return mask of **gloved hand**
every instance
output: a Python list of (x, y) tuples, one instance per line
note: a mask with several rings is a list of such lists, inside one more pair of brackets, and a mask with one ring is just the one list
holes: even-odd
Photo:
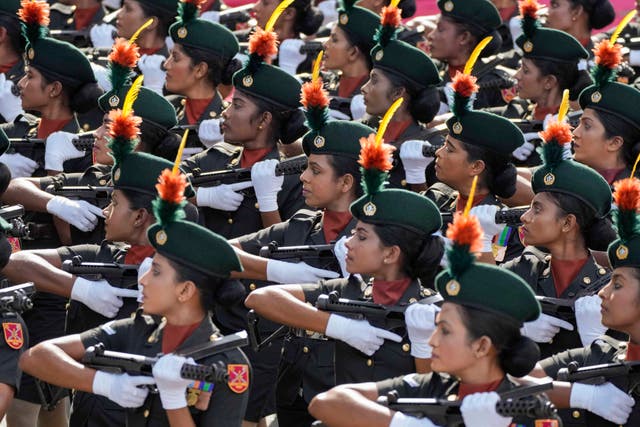
[(95, 63), (91, 62), (91, 67), (99, 86), (106, 92), (110, 91), (112, 88), (112, 84), (109, 75), (109, 70), (105, 67)]
[(143, 302), (142, 294), (142, 290), (141, 279), (150, 269), (152, 265), (153, 259), (152, 257), (146, 257), (140, 264), (138, 268), (137, 282), (138, 286), (138, 295), (137, 299), (138, 303)]
[(305, 43), (302, 39), (285, 39), (280, 43), (278, 61), (279, 67), (291, 75), (296, 76), (298, 66), (306, 59), (307, 55), (300, 52)]
[(105, 218), (101, 209), (83, 200), (71, 200), (61, 196), (56, 196), (47, 203), (46, 208), (47, 212), (63, 220), (73, 226), (84, 232), (92, 231), (96, 226), (98, 222), (98, 218)]
[[(524, 161), (528, 159), (535, 149), (535, 144), (529, 141), (531, 140), (527, 140), (512, 152), (512, 156), (520, 161)], [(534, 134), (537, 135), (537, 133), (526, 133), (525, 136)]]
[(116, 29), (113, 25), (109, 24), (99, 24), (93, 26), (90, 31), (90, 36), (92, 43), (93, 47), (98, 48), (111, 48), (114, 43), (114, 33), (118, 33)]
[(128, 297), (136, 298), (139, 292), (134, 289), (124, 289), (111, 286), (106, 280), (90, 281), (79, 276), (75, 281), (71, 293), (71, 299), (78, 301), (84, 304), (92, 310), (106, 317), (111, 318), (115, 317), (123, 304), (122, 297)]
[(411, 354), (413, 357), (426, 359), (431, 357), (432, 349), (428, 342), (435, 329), (435, 318), (438, 308), (432, 304), (423, 304), (415, 303), (408, 306), (405, 312), (405, 321), (411, 345)]
[(471, 208), (470, 213), (471, 215), (475, 215), (478, 219), (483, 230), (482, 244), (483, 244), (482, 252), (492, 252), (491, 246), (492, 240), (495, 235), (502, 233), (505, 227), (505, 224), (497, 224), (495, 221), (495, 214), (500, 210), (498, 206), (492, 205), (481, 205)]
[(342, 278), (348, 278), (350, 274), (346, 268), (346, 257), (348, 251), (346, 247), (346, 242), (349, 238), (346, 236), (341, 237), (334, 245), (333, 251), (336, 258), (340, 266), (342, 273)]
[(401, 412), (396, 412), (392, 418), (389, 427), (439, 427), (427, 418), (421, 418), (421, 419), (406, 415)]
[(543, 122), (543, 130), (546, 130), (551, 123), (556, 123), (558, 120), (558, 114), (552, 115), (554, 114), (547, 114), (544, 119)]
[(122, 0), (102, 0), (102, 4), (107, 7), (114, 10), (117, 9), (121, 8), (122, 2)]
[(155, 54), (153, 55), (142, 55), (138, 63), (138, 67), (144, 76), (144, 86), (151, 90), (163, 96), (163, 89), (165, 84), (166, 72), (162, 69), (162, 65), (166, 59), (164, 56)]
[(337, 4), (336, 0), (324, 0), (318, 4), (318, 8), (323, 14), (323, 20), (322, 27), (332, 22), (337, 21), (338, 17)]
[(331, 314), (326, 327), (325, 335), (329, 337), (343, 341), (356, 349), (369, 356), (373, 355), (383, 344), (386, 338), (395, 342), (401, 342), (402, 338), (398, 335), (389, 331), (371, 326), (367, 320), (357, 320), (351, 319), (335, 314)]
[(220, 17), (220, 13), (217, 11), (206, 11), (202, 13), (201, 14), (199, 18), (213, 23), (219, 23)]
[(77, 150), (71, 141), (78, 136), (74, 134), (66, 132), (59, 131), (53, 133), (46, 139), (45, 152), (45, 169), (53, 171), (61, 172), (64, 170), (63, 165), (64, 162), (71, 159), (80, 158), (86, 155), (86, 151)]
[(431, 146), (431, 144), (426, 141), (416, 140), (408, 140), (403, 142), (400, 148), (400, 158), (402, 161), (405, 171), (406, 182), (409, 184), (422, 184), (426, 183), (425, 171), (427, 167), (434, 159), (433, 157), (425, 157), (422, 153), (423, 145)]
[(625, 425), (636, 401), (632, 397), (609, 382), (599, 385), (589, 385), (576, 382), (572, 384), (570, 396), (570, 407), (585, 409), (617, 425)]
[(220, 119), (208, 119), (201, 122), (198, 128), (198, 137), (203, 145), (208, 148), (218, 142), (222, 141), (223, 137), (220, 128)]
[(333, 271), (320, 269), (310, 266), (304, 262), (292, 263), (271, 259), (267, 261), (267, 280), (270, 281), (283, 284), (300, 283), (314, 283), (322, 279), (331, 279), (340, 277), (339, 274)]
[(496, 403), (501, 399), (497, 392), (483, 392), (467, 395), (463, 400), (460, 409), (465, 427), (508, 427), (512, 421), (512, 417), (504, 417), (497, 413), (496, 408)]
[(575, 302), (574, 306), (575, 310), (577, 329), (581, 339), (583, 346), (588, 346), (598, 337), (606, 333), (607, 328), (601, 323), (601, 298), (597, 295), (579, 297)]
[(4, 154), (0, 155), (0, 162), (6, 164), (9, 168), (11, 172), (12, 178), (27, 177), (31, 177), (34, 172), (38, 169), (38, 164), (33, 160), (18, 153), (9, 154), (8, 152)]
[(238, 192), (251, 186), (252, 182), (239, 182), (232, 184), (223, 184), (212, 187), (197, 187), (196, 202), (198, 206), (203, 206), (225, 211), (236, 211), (244, 199), (244, 195)]
[(175, 44), (171, 36), (167, 36), (166, 38), (165, 36), (165, 44), (168, 52), (170, 52), (173, 48), (175, 45)]
[(10, 80), (7, 79), (5, 73), (0, 73), (0, 113), (7, 123), (13, 123), (17, 116), (24, 113), (22, 106), (22, 99), (18, 96), (14, 95), (13, 90), (14, 83)]
[(279, 162), (277, 159), (269, 159), (255, 163), (251, 170), (251, 178), (259, 206), (259, 212), (272, 212), (278, 210), (277, 197), (278, 193), (281, 189), (284, 181), (284, 175), (276, 176), (275, 169)]
[(186, 389), (193, 380), (184, 379), (180, 375), (180, 370), (185, 363), (195, 363), (194, 359), (171, 354), (167, 354), (160, 358), (153, 367), (153, 376), (158, 388), (163, 408), (166, 410), (172, 410), (187, 407), (186, 393)]
[(366, 112), (366, 106), (364, 102), (364, 98), (362, 94), (358, 94), (353, 96), (350, 104), (350, 108), (352, 120), (356, 121), (361, 119), (365, 116)]
[(146, 387), (139, 386), (151, 385), (155, 383), (154, 377), (145, 376), (130, 376), (127, 374), (119, 374), (109, 373), (102, 371), (97, 371), (94, 377), (92, 388), (94, 394), (103, 396), (125, 408), (136, 408), (142, 406), (150, 390)]
[(561, 328), (571, 331), (574, 329), (572, 324), (563, 320), (541, 313), (539, 318), (530, 322), (525, 322), (521, 330), (521, 334), (530, 338), (534, 341), (540, 343), (547, 343), (551, 342), (554, 336), (559, 332)]

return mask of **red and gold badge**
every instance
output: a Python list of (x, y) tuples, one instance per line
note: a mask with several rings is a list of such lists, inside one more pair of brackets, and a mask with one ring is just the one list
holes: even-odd
[(248, 390), (249, 386), (249, 365), (245, 364), (227, 364), (228, 372), (228, 377), (229, 375), (228, 384), (229, 388), (234, 392), (239, 394), (243, 393)]
[(8, 346), (12, 348), (17, 350), (23, 347), (24, 342), (24, 338), (22, 326), (20, 323), (7, 322), (2, 324), (4, 333), (4, 338)]

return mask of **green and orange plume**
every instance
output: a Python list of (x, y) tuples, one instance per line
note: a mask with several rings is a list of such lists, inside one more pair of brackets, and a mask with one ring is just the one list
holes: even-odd
[(619, 36), (622, 31), (638, 12), (634, 9), (625, 16), (618, 25), (612, 35), (609, 39), (604, 39), (593, 47), (596, 66), (592, 68), (591, 74), (596, 87), (601, 87), (612, 81), (615, 81), (617, 74), (617, 70), (622, 61), (622, 46), (616, 43)]
[(201, 6), (205, 3), (206, 0), (181, 0), (178, 4), (178, 14), (176, 18), (176, 22), (180, 24), (184, 25), (192, 21), (198, 17)]
[(391, 105), (381, 121), (376, 134), (370, 134), (368, 137), (360, 139), (361, 149), (358, 162), (361, 166), (362, 178), (362, 186), (365, 194), (372, 195), (382, 190), (387, 182), (389, 172), (393, 166), (392, 161), (393, 151), (396, 149), (392, 145), (384, 143), (383, 137), (387, 127), (393, 116), (402, 103), (404, 98), (400, 98)]
[(108, 146), (111, 151), (111, 155), (114, 159), (114, 167), (122, 162), (127, 155), (134, 151), (138, 142), (140, 130), (139, 127), (142, 121), (140, 117), (134, 115), (132, 107), (140, 91), (143, 80), (143, 76), (139, 76), (133, 83), (126, 96), (122, 110), (118, 109), (109, 112), (108, 138), (109, 142)]
[(304, 111), (306, 119), (306, 124), (309, 129), (314, 132), (319, 132), (325, 125), (329, 119), (329, 113), (328, 108), (330, 100), (327, 92), (324, 88), (322, 79), (320, 76), (320, 69), (323, 53), (321, 50), (314, 62), (311, 81), (303, 84), (301, 91), (301, 103), (304, 107)]
[(491, 41), (492, 37), (488, 36), (479, 43), (472, 52), (466, 64), (462, 73), (458, 72), (453, 78), (451, 87), (445, 90), (451, 112), (457, 117), (461, 117), (467, 111), (472, 109), (475, 96), (479, 89), (476, 77), (471, 75), (472, 70), (482, 51)]
[(472, 266), (476, 258), (475, 254), (481, 250), (482, 246), (481, 239), (484, 234), (477, 217), (469, 214), (477, 185), (478, 176), (475, 176), (466, 206), (462, 214), (459, 213), (455, 214), (453, 223), (449, 224), (446, 234), (447, 238), (451, 239), (451, 245), (447, 250), (448, 269), (450, 274), (453, 278), (459, 278), (468, 268)]
[(623, 243), (629, 241), (632, 237), (640, 235), (640, 219), (638, 216), (638, 209), (640, 209), (640, 180), (634, 176), (638, 163), (640, 160), (639, 154), (634, 164), (632, 172), (630, 177), (618, 181), (614, 183), (614, 202), (617, 207), (613, 212), (613, 219), (619, 238)]
[(152, 203), (153, 211), (158, 224), (164, 227), (171, 223), (185, 218), (184, 206), (186, 205), (185, 191), (188, 185), (187, 177), (180, 171), (179, 166), (181, 162), (184, 147), (188, 137), (189, 130), (187, 129), (184, 134), (172, 169), (165, 169), (161, 174), (156, 185), (158, 196)]
[(27, 0), (22, 0), (20, 9), (18, 12), (18, 16), (22, 23), (22, 34), (25, 39), (26, 44), (33, 44), (37, 40), (46, 37), (48, 33), (48, 28), (50, 21), (50, 8), (49, 3), (45, 1)]
[(377, 43), (383, 47), (385, 47), (390, 41), (395, 39), (401, 23), (401, 9), (398, 8), (399, 0), (392, 0), (389, 5), (382, 8), (381, 19), (381, 24), (377, 30), (374, 39)]
[(532, 39), (536, 31), (540, 26), (539, 20), (537, 18), (537, 14), (540, 8), (540, 4), (535, 0), (521, 0), (519, 3), (519, 8), (521, 19), (521, 26), (524, 36), (528, 39)]
[(122, 38), (117, 38), (108, 57), (109, 80), (111, 84), (113, 92), (118, 93), (123, 86), (130, 84), (135, 75), (133, 70), (137, 65), (140, 55), (139, 48), (135, 42), (141, 33), (151, 25), (153, 24), (153, 19), (149, 19), (139, 28), (129, 40)]
[(558, 120), (549, 124), (545, 130), (539, 133), (543, 143), (538, 149), (544, 164), (553, 169), (564, 160), (566, 160), (566, 155), (570, 152), (565, 145), (572, 143), (572, 133), (570, 124), (565, 120), (566, 114), (569, 108), (569, 89), (563, 91), (562, 99), (558, 115)]
[(273, 29), (277, 20), (287, 7), (291, 5), (294, 0), (283, 0), (276, 8), (270, 17), (264, 29), (257, 27), (255, 31), (251, 34), (249, 41), (249, 59), (245, 67), (252, 75), (263, 62), (270, 63), (273, 56), (277, 54), (278, 50), (278, 42), (277, 35)]

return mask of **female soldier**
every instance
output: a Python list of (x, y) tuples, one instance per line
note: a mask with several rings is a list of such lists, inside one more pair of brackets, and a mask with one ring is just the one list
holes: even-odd
[[(228, 384), (202, 384), (202, 391), (198, 385), (180, 377), (180, 369), (190, 360), (172, 353), (213, 341), (221, 335), (211, 320), (209, 311), (214, 305), (231, 303), (242, 296), (242, 289), (231, 286), (224, 280), (232, 270), (242, 270), (241, 265), (233, 250), (223, 238), (198, 225), (183, 220), (184, 191), (187, 185), (185, 177), (166, 169), (162, 174), (158, 188), (160, 198), (153, 202), (157, 223), (147, 229), (147, 239), (157, 251), (150, 269), (142, 278), (142, 308), (132, 318), (110, 323), (82, 333), (45, 342), (27, 352), (21, 362), (23, 368), (44, 380), (85, 392), (103, 396), (124, 407), (141, 409), (126, 411), (126, 426), (240, 426), (247, 399), (247, 392), (250, 382), (248, 361), (240, 349), (233, 349), (204, 358), (201, 362), (209, 365), (221, 361), (229, 371)], [(106, 349), (149, 356), (166, 353), (153, 367), (153, 378), (95, 371), (78, 363), (88, 346), (104, 343)], [(135, 386), (157, 383), (159, 394), (148, 394), (148, 389)], [(187, 387), (190, 398), (193, 394), (196, 399), (187, 401)], [(213, 249), (217, 257), (207, 256)], [(48, 368), (42, 370), (44, 359)]]
[(0, 52), (2, 52), (0, 62), (0, 123), (8, 123), (13, 122), (18, 115), (23, 113), (20, 97), (14, 93), (15, 83), (24, 75), (24, 62), (22, 58), (24, 51), (24, 44), (21, 31), (20, 19), (17, 15), (20, 5), (20, 0), (11, 0), (0, 3)]
[[(472, 204), (468, 203), (463, 216), (457, 216), (446, 235), (452, 239), (452, 247), (447, 252), (448, 268), (436, 277), (436, 286), (445, 301), (433, 324), (435, 308), (429, 305), (414, 304), (406, 311), (408, 330), (412, 333), (411, 347), (419, 347), (431, 353), (431, 369), (435, 372), (428, 374), (412, 374), (375, 383), (351, 384), (337, 387), (316, 397), (310, 405), (310, 412), (330, 426), (385, 426), (436, 427), (429, 419), (418, 420), (374, 403), (378, 396), (384, 396), (394, 389), (400, 397), (443, 398), (449, 400), (462, 400), (461, 411), (466, 427), (508, 427), (512, 420), (496, 414), (495, 403), (499, 398), (497, 393), (515, 387), (506, 375), (522, 376), (535, 366), (539, 354), (536, 343), (520, 334), (521, 323), (536, 319), (540, 313), (540, 308), (531, 291), (521, 278), (503, 269), (475, 262), (475, 252), (480, 250), (482, 230), (476, 218), (466, 214)], [(416, 329), (409, 325), (412, 317), (423, 319), (413, 323)], [(429, 338), (428, 328), (433, 332)]]
[[(355, 320), (318, 310), (312, 306), (321, 294), (335, 292), (343, 298), (364, 300), (389, 306), (404, 305), (425, 296), (425, 289), (430, 287), (443, 252), (442, 240), (432, 234), (441, 227), (441, 218), (434, 204), (423, 196), (403, 190), (386, 190), (382, 188), (390, 170), (392, 145), (380, 144), (383, 129), (376, 139), (373, 134), (361, 140), (360, 162), (362, 166), (364, 195), (351, 205), (350, 212), (358, 221), (352, 236), (346, 243), (345, 270), (352, 274), (349, 278), (323, 281), (313, 285), (274, 286), (264, 287), (249, 294), (245, 304), (270, 320), (297, 328), (318, 332), (335, 339), (335, 377), (338, 384), (354, 381), (373, 380), (425, 368), (425, 361), (412, 358), (404, 327), (394, 328), (393, 332), (380, 329), (383, 325), (365, 320)], [(373, 277), (373, 282), (366, 285), (357, 274)], [(392, 115), (390, 111), (383, 123), (382, 128)]]
[[(263, 61), (276, 53), (275, 34), (268, 28), (254, 32), (250, 44), (251, 55), (244, 68), (234, 74), (233, 79), (235, 90), (231, 104), (222, 114), (223, 122), (221, 127), (226, 143), (217, 144), (209, 149), (186, 160), (183, 164), (185, 170), (191, 172), (196, 169), (206, 172), (239, 167), (252, 168), (251, 177), (252, 181), (212, 187), (198, 187), (196, 201), (203, 211), (206, 227), (227, 238), (231, 238), (250, 233), (289, 218), (302, 207), (299, 178), (295, 175), (275, 176), (275, 167), (282, 156), (278, 150), (278, 143), (289, 144), (301, 137), (306, 130), (303, 113), (299, 109), (300, 83), (292, 76), (278, 68), (268, 64)], [(269, 22), (272, 26), (277, 18), (275, 14)], [(240, 192), (252, 186), (255, 192), (247, 191)]]
[(549, 5), (548, 16), (546, 22), (546, 27), (564, 31), (575, 37), (590, 53), (593, 46), (591, 38), (592, 30), (604, 28), (613, 22), (615, 18), (615, 11), (612, 3), (608, 0), (552, 0)]

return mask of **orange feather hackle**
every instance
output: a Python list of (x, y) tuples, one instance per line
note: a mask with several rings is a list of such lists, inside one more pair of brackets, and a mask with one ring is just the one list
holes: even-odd
[(48, 2), (44, 1), (22, 0), (21, 3), (21, 7), (18, 13), (20, 20), (27, 24), (45, 26), (43, 27), (48, 27), (50, 20), (50, 8)]
[(635, 211), (640, 208), (640, 181), (636, 178), (625, 178), (614, 183), (614, 200), (616, 205), (620, 210)]
[(327, 93), (323, 87), (322, 79), (318, 78), (318, 79), (306, 83), (302, 85), (301, 98), (301, 104), (307, 109), (312, 108), (310, 107), (323, 108), (328, 107), (330, 101)]
[(110, 62), (116, 63), (121, 66), (127, 68), (134, 68), (136, 65), (140, 57), (139, 48), (136, 43), (130, 43), (126, 38), (117, 38), (116, 41), (108, 58)]
[(478, 92), (479, 88), (478, 84), (476, 83), (477, 79), (476, 77), (469, 74), (465, 74), (458, 71), (455, 76), (452, 82), (452, 87), (455, 92), (461, 96), (467, 98), (471, 97), (474, 93)]
[(257, 54), (265, 60), (269, 60), (272, 56), (276, 55), (278, 51), (277, 44), (277, 34), (272, 31), (266, 31), (258, 27), (254, 33), (250, 36), (249, 45), (249, 52)]
[(139, 127), (142, 121), (141, 117), (135, 116), (132, 112), (124, 113), (121, 109), (109, 111), (109, 118), (111, 122), (108, 124), (110, 138), (121, 138), (131, 140), (138, 137), (139, 133)]
[(382, 7), (381, 19), (381, 23), (383, 26), (387, 26), (396, 28), (400, 26), (401, 22), (401, 11), (398, 7), (393, 5), (392, 5)]
[(207, 0), (180, 0), (184, 3), (193, 4), (197, 6), (197, 7), (201, 7), (206, 1)]
[(361, 149), (358, 162), (364, 169), (369, 170), (375, 169), (384, 172), (388, 172), (393, 168), (392, 159), (392, 155), (395, 150), (394, 146), (385, 143), (377, 144), (375, 134), (370, 134), (369, 136), (360, 138)]
[(572, 134), (570, 125), (565, 122), (551, 122), (545, 130), (539, 133), (540, 137), (547, 142), (554, 140), (559, 144), (563, 145), (571, 142), (572, 138)]
[(540, 4), (535, 0), (522, 0), (519, 4), (520, 17), (529, 17), (535, 19), (537, 18), (537, 13), (540, 8)]
[(477, 217), (473, 215), (464, 215), (457, 213), (455, 215), (453, 223), (449, 224), (446, 234), (447, 238), (451, 239), (455, 244), (463, 246), (468, 246), (470, 252), (479, 252), (482, 248), (481, 238), (484, 234)]
[(181, 173), (174, 174), (171, 169), (164, 169), (159, 177), (158, 184), (156, 184), (156, 188), (161, 199), (168, 203), (179, 204), (185, 199), (184, 192), (187, 186), (187, 181), (185, 175)]
[(595, 63), (600, 66), (610, 69), (616, 68), (622, 61), (622, 56), (621, 45), (612, 43), (609, 39), (604, 39), (595, 46), (593, 50), (595, 57)]

